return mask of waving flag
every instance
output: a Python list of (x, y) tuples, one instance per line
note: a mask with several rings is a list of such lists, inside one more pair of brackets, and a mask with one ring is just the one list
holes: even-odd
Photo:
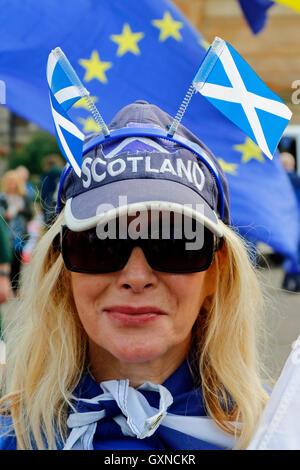
[(68, 75), (66, 68), (62, 65), (67, 62), (62, 53), (58, 48), (49, 54), (47, 66), (47, 78), (49, 89), (51, 108), (57, 139), (62, 153), (74, 169), (79, 177), (81, 173), (82, 151), (83, 147), (84, 135), (67, 115), (66, 111), (81, 98), (89, 94), (80, 82), (75, 85), (71, 74)]
[[(95, 0), (49, 0), (37, 1), (2, 0), (0, 20), (0, 79), (6, 82), (6, 106), (14, 112), (53, 133), (55, 129), (49, 105), (49, 95), (45, 73), (49, 52), (59, 45), (68, 58), (80, 80), (90, 93), (90, 98), (98, 107), (108, 123), (120, 108), (139, 99), (147, 100), (174, 116), (183, 97), (206, 54), (207, 43), (204, 39), (169, 0), (128, 0), (124, 2), (113, 0), (102, 2)], [(276, 251), (290, 257), (296, 257), (299, 233), (298, 208), (293, 190), (276, 154), (272, 161), (265, 156), (259, 147), (240, 129), (221, 113), (202, 94), (196, 93), (192, 100), (182, 122), (203, 141), (215, 154), (227, 175), (230, 193), (232, 221), (244, 235), (268, 244)], [(83, 134), (88, 134), (99, 130), (98, 124), (90, 112), (85, 100), (79, 98), (67, 112)], [(54, 109), (67, 119), (60, 109), (63, 102), (56, 101), (60, 107)], [(61, 126), (63, 136), (68, 136), (67, 131)], [(229, 86), (228, 79), (222, 85)]]
[(238, 0), (241, 8), (244, 14), (245, 18), (251, 29), (254, 34), (260, 33), (264, 28), (266, 24), (267, 20), (267, 12), (270, 7), (274, 5), (274, 2), (269, 0)]
[(299, 14), (300, 12), (300, 4), (299, 0), (273, 0), (277, 3), (279, 3), (291, 8), (295, 9)]
[(216, 38), (209, 50), (195, 77), (193, 82), (195, 89), (208, 99), (212, 104), (242, 130), (259, 146), (266, 156), (272, 159), (281, 137), (291, 118), (292, 114), (289, 109), (275, 93), (270, 90), (245, 61), (231, 46), (220, 38)]
[(300, 14), (300, 0), (243, 0), (238, 0), (246, 20), (251, 29), (254, 34), (258, 34), (263, 30), (266, 25), (267, 21), (267, 16), (269, 8), (278, 3), (294, 9)]

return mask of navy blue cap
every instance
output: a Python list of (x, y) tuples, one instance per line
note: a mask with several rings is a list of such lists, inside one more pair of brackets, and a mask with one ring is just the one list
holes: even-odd
[(185, 213), (200, 221), (218, 236), (223, 235), (220, 219), (226, 224), (230, 224), (228, 187), (225, 175), (216, 158), (208, 148), (190, 131), (180, 124), (174, 137), (166, 136), (173, 118), (156, 106), (141, 100), (127, 106), (119, 111), (109, 126), (112, 137), (115, 131), (115, 138), (106, 140), (98, 134), (94, 134), (86, 140), (83, 157), (81, 177), (77, 176), (73, 169), (69, 171), (62, 184), (60, 200), (65, 206), (65, 223), (72, 231), (81, 231), (95, 226), (100, 222), (104, 222), (129, 211), (139, 211), (144, 209), (165, 210)]

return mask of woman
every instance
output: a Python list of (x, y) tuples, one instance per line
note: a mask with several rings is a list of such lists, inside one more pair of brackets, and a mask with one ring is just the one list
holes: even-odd
[(32, 205), (31, 200), (26, 193), (25, 184), (16, 171), (10, 170), (2, 177), (2, 188), (3, 192), (2, 197), (6, 200), (7, 208), (4, 215), (10, 229), (13, 248), (13, 258), (11, 266), (11, 279), (13, 290), (16, 292), (19, 286), (19, 278), (21, 266), (21, 261), (22, 251), (24, 246), (27, 233), (27, 224), (32, 216)]
[(216, 159), (203, 144), (184, 127), (179, 125), (177, 139), (155, 137), (155, 131), (166, 134), (171, 118), (155, 106), (139, 101), (122, 109), (110, 125), (111, 134), (124, 127), (130, 136), (103, 141), (97, 136), (85, 146), (80, 179), (72, 169), (63, 174), (58, 201), (60, 215), (38, 244), (33, 259), (24, 273), (23, 292), (14, 320), (7, 328), (7, 369), (5, 393), (0, 403), (3, 416), (3, 431), (14, 435), (1, 437), (1, 448), (38, 449), (202, 449), (247, 448), (267, 400), (267, 395), (261, 383), (256, 352), (256, 337), (262, 301), (259, 285), (242, 240), (230, 227), (228, 192), (225, 177)]

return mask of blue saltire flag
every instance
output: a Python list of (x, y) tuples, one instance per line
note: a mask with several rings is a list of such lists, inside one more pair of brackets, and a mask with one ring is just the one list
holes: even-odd
[(57, 140), (62, 153), (67, 161), (71, 164), (78, 176), (81, 176), (82, 153), (84, 139), (84, 135), (69, 117), (66, 112), (80, 99), (88, 94), (87, 90), (80, 86), (76, 86), (64, 68), (64, 64), (67, 60), (60, 49), (56, 48), (49, 55), (47, 66), (47, 78), (49, 89), (50, 102)]
[[(2, 0), (0, 20), (0, 79), (6, 82), (6, 102), (8, 108), (46, 130), (55, 132), (49, 104), (49, 96), (45, 71), (49, 53), (58, 46), (62, 48), (83, 84), (89, 89), (91, 99), (95, 101), (105, 121), (109, 122), (120, 108), (138, 99), (143, 99), (157, 105), (174, 116), (206, 53), (207, 43), (169, 0), (128, 0), (124, 2), (113, 0), (100, 2), (96, 0), (46, 0), (42, 2), (11, 0)], [(271, 162), (263, 153), (257, 145), (201, 95), (197, 93), (193, 98), (182, 122), (203, 141), (215, 154), (227, 175), (230, 189), (232, 221), (244, 235), (268, 244), (276, 251), (292, 258), (296, 258), (299, 228), (297, 201), (277, 154)], [(100, 130), (81, 98), (72, 107), (72, 120), (84, 134)]]
[(266, 24), (267, 20), (267, 13), (269, 8), (274, 5), (274, 2), (269, 0), (238, 0), (247, 22), (251, 29), (254, 34), (260, 33), (264, 28)]
[(194, 88), (204, 96), (220, 111), (236, 125), (244, 131), (260, 148), (268, 158), (272, 159), (279, 142), (291, 118), (292, 113), (279, 97), (265, 84), (247, 63), (229, 44), (220, 38), (216, 38), (210, 47), (193, 81)]

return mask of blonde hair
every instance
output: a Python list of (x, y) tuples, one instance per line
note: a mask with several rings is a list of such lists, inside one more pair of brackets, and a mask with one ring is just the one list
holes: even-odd
[[(55, 449), (57, 439), (65, 440), (67, 436), (66, 421), (73, 391), (78, 383), (86, 365), (88, 338), (79, 320), (71, 291), (70, 276), (64, 265), (61, 255), (53, 247), (53, 240), (59, 232), (63, 217), (62, 213), (38, 244), (33, 259), (25, 269), (22, 286), (22, 298), (11, 303), (15, 313), (6, 328), (7, 344), (7, 367), (4, 395), (0, 402), (1, 413), (10, 412), (19, 449), (32, 449), (32, 438), (36, 449)], [(216, 289), (214, 294), (206, 299), (195, 326), (195, 333), (199, 354), (199, 371), (207, 412), (220, 427), (231, 433), (239, 433), (236, 448), (246, 448), (258, 422), (268, 397), (262, 386), (258, 365), (256, 342), (257, 323), (262, 305), (262, 296), (255, 272), (249, 260), (244, 244), (240, 237), (224, 225), (225, 242), (222, 275), (216, 275)], [(240, 431), (231, 425), (234, 420), (241, 423)], [(220, 271), (219, 258), (216, 255), (216, 273)]]
[(17, 193), (18, 195), (23, 196), (26, 194), (26, 190), (25, 183), (20, 177), (17, 172), (17, 171), (14, 170), (10, 170), (6, 172), (2, 178), (1, 183), (2, 188), (3, 192), (7, 192), (9, 179), (15, 181), (17, 189)]

